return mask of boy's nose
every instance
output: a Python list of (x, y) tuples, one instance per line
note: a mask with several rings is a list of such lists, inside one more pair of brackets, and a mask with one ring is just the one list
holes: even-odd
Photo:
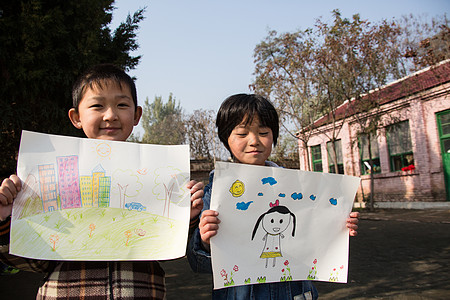
[(109, 108), (105, 111), (103, 119), (106, 121), (112, 121), (117, 119), (117, 115), (116, 111), (112, 108)]

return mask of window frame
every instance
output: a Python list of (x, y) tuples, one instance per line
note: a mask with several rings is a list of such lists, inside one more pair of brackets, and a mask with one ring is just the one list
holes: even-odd
[[(409, 120), (405, 120), (397, 123), (395, 123), (386, 127), (386, 137), (389, 154), (390, 168), (392, 172), (404, 171), (411, 170), (411, 171), (415, 169), (414, 153), (413, 152), (412, 145), (411, 132), (409, 124)], [(407, 124), (406, 129), (407, 127), (407, 134), (409, 145), (412, 148), (405, 151), (393, 154), (392, 151), (392, 132), (391, 134), (393, 126), (404, 126), (400, 124)], [(409, 161), (408, 156), (412, 156), (412, 163), (405, 163), (405, 161)], [(397, 163), (395, 162), (400, 162), (400, 167), (396, 168)]]
[[(369, 170), (374, 169), (373, 175), (374, 174), (380, 174), (381, 172), (381, 166), (379, 152), (379, 147), (377, 139), (377, 136), (372, 134), (361, 134), (358, 138), (358, 144), (360, 160), (361, 175), (368, 175), (372, 172)], [(370, 158), (364, 159), (363, 155), (364, 153), (364, 146), (362, 142), (362, 138), (366, 138), (367, 140), (367, 136), (370, 136), (372, 148), (373, 151), (373, 146), (376, 145), (378, 155), (372, 157), (372, 166), (370, 164)], [(370, 169), (366, 166), (369, 165)], [(375, 166), (374, 168), (373, 166), (374, 164)]]
[[(321, 149), (321, 145), (320, 144), (318, 145), (311, 146), (310, 145), (312, 170), (316, 172), (323, 172), (323, 165)], [(315, 159), (315, 155), (313, 155), (318, 153), (316, 152), (318, 152), (320, 159)], [(320, 163), (320, 168), (316, 169), (316, 165), (319, 165)], [(314, 151), (317, 150), (318, 148), (318, 151)]]
[[(344, 167), (343, 159), (342, 146), (342, 140), (340, 139), (336, 139), (333, 143), (338, 143), (339, 147), (336, 147), (337, 164), (338, 170), (338, 174), (345, 174)], [(330, 148), (329, 145), (331, 145), (332, 141), (328, 141), (326, 145), (328, 158), (328, 169), (329, 173), (335, 173), (334, 165), (331, 158)]]

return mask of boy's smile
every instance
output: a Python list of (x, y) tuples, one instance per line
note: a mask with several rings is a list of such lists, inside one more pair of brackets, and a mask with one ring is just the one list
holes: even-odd
[(134, 126), (138, 124), (140, 118), (142, 113), (142, 108), (137, 106), (136, 110), (131, 94), (130, 89), (127, 85), (122, 84), (122, 87), (112, 82), (105, 82), (102, 88), (95, 86), (92, 88), (87, 87), (86, 91), (79, 105), (78, 110), (72, 108), (69, 112), (69, 117), (76, 128), (82, 129), (88, 138), (120, 141), (124, 141), (128, 138), (132, 131)]
[(260, 125), (259, 118), (255, 117), (251, 124), (245, 125), (245, 121), (234, 128), (228, 139), (228, 143), (231, 151), (234, 157), (238, 162), (243, 163), (257, 165), (265, 165), (265, 162), (271, 153), (273, 140), (272, 130), (268, 127), (264, 127)]

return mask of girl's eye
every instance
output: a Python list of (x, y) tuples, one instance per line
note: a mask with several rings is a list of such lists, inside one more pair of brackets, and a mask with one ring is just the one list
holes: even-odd
[(282, 224), (283, 223), (283, 219), (280, 219), (280, 224)]
[(103, 106), (100, 104), (93, 104), (89, 107), (92, 108), (100, 108)]
[(270, 219), (272, 220), (269, 222), (274, 223), (274, 219)]
[(129, 107), (129, 104), (127, 103), (121, 103), (117, 106), (122, 107)]
[(269, 134), (269, 132), (261, 132), (260, 134), (261, 136), (265, 136)]

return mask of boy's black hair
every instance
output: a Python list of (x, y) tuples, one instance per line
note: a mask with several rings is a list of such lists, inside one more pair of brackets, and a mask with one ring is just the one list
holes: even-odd
[(121, 89), (123, 84), (127, 85), (130, 89), (131, 94), (135, 107), (135, 111), (137, 108), (137, 95), (136, 86), (133, 79), (120, 68), (112, 64), (100, 64), (95, 66), (94, 66), (81, 75), (75, 83), (72, 90), (73, 107), (78, 111), (79, 104), (85, 93), (87, 88), (91, 88), (91, 89), (95, 86), (102, 88), (111, 82), (119, 85)]
[(236, 94), (226, 98), (221, 105), (217, 114), (216, 123), (219, 138), (226, 148), (231, 152), (228, 143), (228, 139), (235, 127), (242, 123), (245, 117), (245, 125), (250, 124), (255, 116), (258, 117), (262, 126), (268, 127), (272, 130), (274, 147), (276, 145), (279, 134), (279, 120), (277, 111), (269, 100), (262, 96), (254, 94)]

